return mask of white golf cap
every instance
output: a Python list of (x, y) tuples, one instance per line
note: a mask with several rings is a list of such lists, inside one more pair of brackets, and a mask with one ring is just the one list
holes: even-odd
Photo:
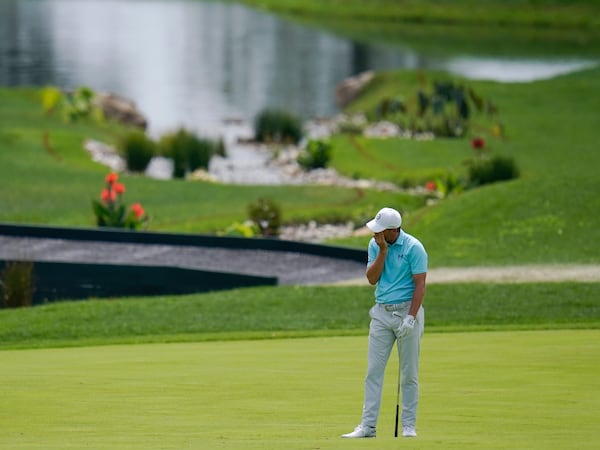
[(373, 232), (378, 233), (386, 229), (395, 229), (401, 227), (402, 219), (400, 213), (394, 209), (386, 207), (380, 210), (375, 217), (365, 225)]

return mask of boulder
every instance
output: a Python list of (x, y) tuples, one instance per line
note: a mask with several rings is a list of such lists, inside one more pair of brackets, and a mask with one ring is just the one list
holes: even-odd
[(335, 90), (335, 100), (337, 105), (342, 108), (354, 100), (363, 88), (374, 78), (374, 71), (366, 71), (348, 78), (338, 84)]
[(117, 121), (125, 125), (134, 126), (139, 128), (145, 130), (147, 126), (147, 119), (140, 112), (133, 101), (112, 93), (97, 93), (94, 99), (94, 104), (102, 109), (104, 115), (107, 119)]

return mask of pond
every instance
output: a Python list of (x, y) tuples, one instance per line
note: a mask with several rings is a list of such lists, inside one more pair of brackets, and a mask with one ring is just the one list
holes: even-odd
[(330, 33), (298, 25), (235, 3), (176, 0), (2, 0), (0, 4), (0, 86), (42, 86), (50, 84), (66, 88), (85, 85), (97, 90), (114, 92), (133, 100), (149, 120), (149, 131), (155, 135), (183, 126), (208, 135), (218, 134), (224, 122), (233, 119), (251, 122), (258, 112), (267, 107), (284, 108), (303, 118), (332, 115), (338, 112), (333, 95), (336, 85), (347, 77), (369, 69), (414, 68), (446, 69), (469, 77), (495, 79), (505, 82), (530, 80), (548, 77), (593, 65), (596, 61), (555, 59), (542, 55), (538, 58), (502, 61), (485, 55), (446, 58), (419, 53), (409, 47), (359, 43)]

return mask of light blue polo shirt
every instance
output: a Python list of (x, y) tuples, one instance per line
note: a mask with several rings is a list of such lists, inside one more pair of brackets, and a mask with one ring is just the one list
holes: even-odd
[[(388, 246), (388, 250), (383, 271), (375, 289), (375, 299), (377, 303), (390, 304), (399, 303), (411, 300), (415, 287), (413, 275), (427, 272), (428, 256), (423, 246), (419, 240), (401, 230), (395, 243)], [(380, 250), (373, 237), (368, 244), (368, 267), (374, 262)]]

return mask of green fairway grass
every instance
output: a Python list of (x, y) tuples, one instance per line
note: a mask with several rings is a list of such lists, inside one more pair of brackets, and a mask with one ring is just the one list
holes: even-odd
[(421, 366), (421, 399), (416, 440), (393, 439), (398, 356), (393, 354), (387, 371), (377, 439), (350, 441), (339, 438), (359, 424), (366, 359), (366, 337), (326, 337), (288, 340), (216, 342), (3, 351), (0, 390), (0, 448), (7, 449), (335, 449), (361, 448), (384, 449), (410, 448), (425, 449), (500, 449), (599, 448), (597, 425), (600, 384), (597, 376), (600, 335), (599, 330), (430, 334), (424, 336)]

